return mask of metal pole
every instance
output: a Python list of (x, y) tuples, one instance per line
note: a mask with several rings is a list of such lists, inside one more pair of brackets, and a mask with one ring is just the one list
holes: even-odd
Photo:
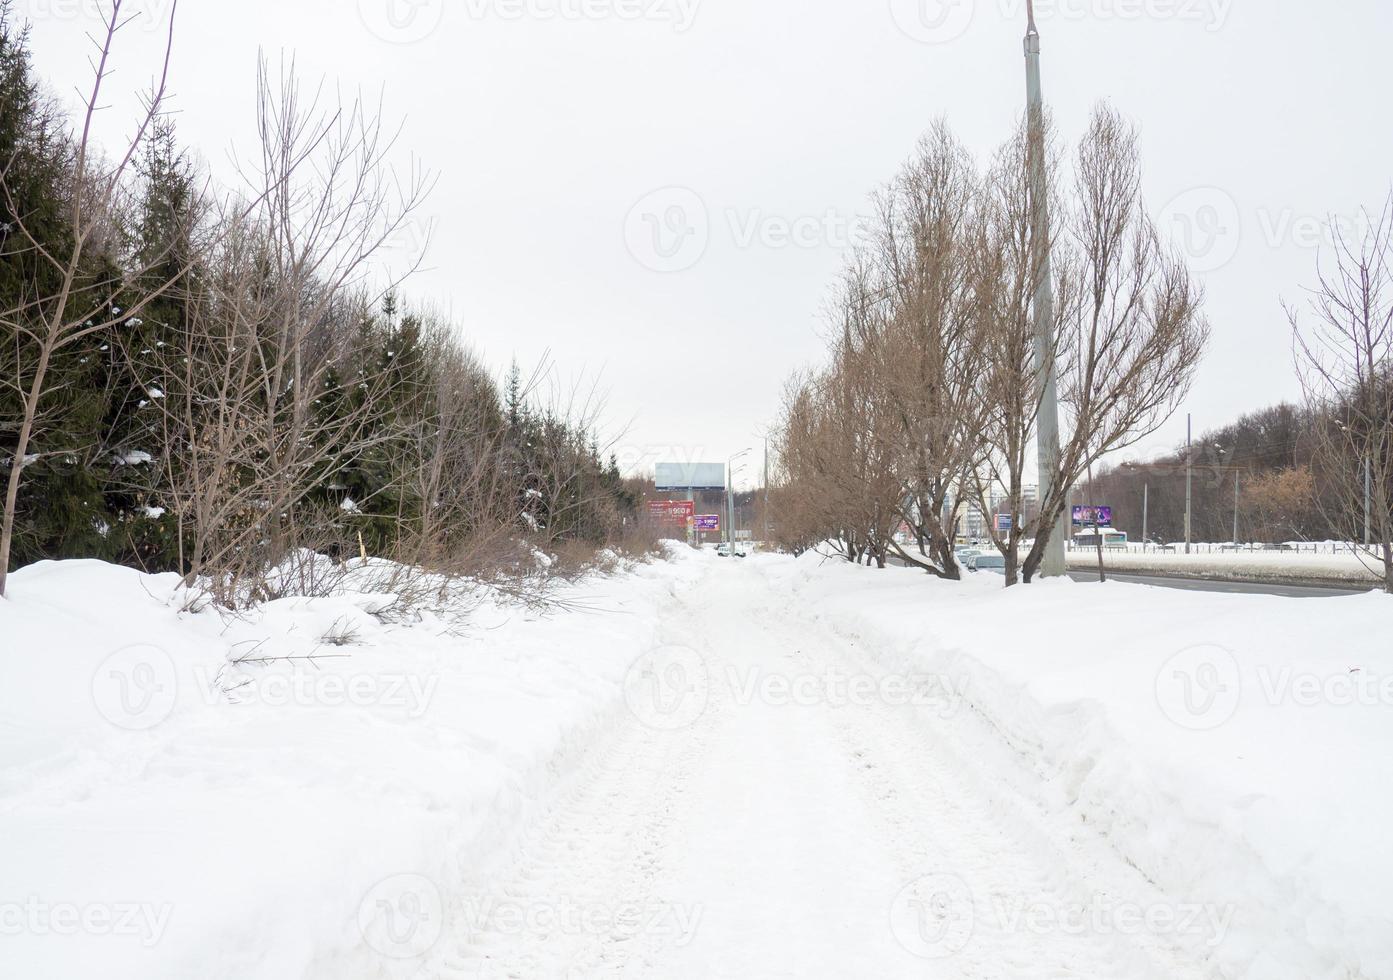
[(1192, 467), (1193, 461), (1191, 415), (1187, 413), (1186, 475), (1186, 494), (1184, 528), (1185, 534), (1185, 553), (1189, 554), (1191, 550), (1191, 514), (1192, 492)]
[(1233, 543), (1236, 552), (1238, 545), (1238, 528), (1240, 475), (1236, 470), (1235, 473), (1234, 502), (1233, 527)]
[(1371, 545), (1371, 459), (1367, 458), (1364, 462), (1364, 529), (1363, 542), (1366, 549)]
[(770, 535), (769, 510), (769, 470), (768, 441), (767, 436), (764, 441), (764, 512), (763, 531), (764, 547), (768, 548)]
[(726, 542), (730, 547), (730, 558), (736, 557), (736, 483), (731, 475), (731, 467), (728, 461), (726, 467)]
[(1144, 483), (1143, 504), (1143, 516), (1142, 539), (1144, 551), (1149, 540), (1148, 531), (1149, 484)]
[[(1040, 401), (1037, 419), (1037, 449), (1041, 502), (1050, 501), (1054, 492), (1060, 453), (1053, 326), (1053, 302), (1050, 245), (1050, 220), (1047, 195), (1044, 117), (1040, 62), (1040, 36), (1035, 23), (1032, 0), (1027, 0), (1028, 26), (1024, 42), (1026, 60), (1028, 124), (1027, 150), (1032, 203), (1031, 230), (1036, 280), (1033, 301), (1034, 327), (1034, 364), (1040, 387)], [(1068, 515), (1062, 510), (1042, 558), (1039, 573), (1042, 577), (1061, 576), (1066, 572), (1065, 541), (1069, 530)]]

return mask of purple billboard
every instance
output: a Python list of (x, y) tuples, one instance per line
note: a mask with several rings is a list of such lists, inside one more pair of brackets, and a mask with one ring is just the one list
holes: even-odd
[(1112, 507), (1105, 506), (1081, 505), (1072, 507), (1072, 523), (1077, 526), (1089, 526), (1112, 527)]

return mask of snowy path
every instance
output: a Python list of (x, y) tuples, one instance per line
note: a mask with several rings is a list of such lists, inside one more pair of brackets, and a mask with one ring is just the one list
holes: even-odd
[(528, 834), (516, 857), (482, 876), (473, 895), (459, 898), (428, 975), (470, 977), (695, 977), (1194, 978), (1208, 976), (1148, 930), (1108, 912), (1124, 906), (1146, 914), (1166, 904), (1102, 842), (1082, 834), (1054, 841), (1030, 818), (1029, 803), (1000, 790), (974, 760), (956, 759), (937, 731), (960, 720), (952, 692), (928, 678), (887, 675), (853, 645), (797, 620), (758, 562), (722, 565), (680, 599), (662, 634), (666, 646), (630, 673), (628, 714)]

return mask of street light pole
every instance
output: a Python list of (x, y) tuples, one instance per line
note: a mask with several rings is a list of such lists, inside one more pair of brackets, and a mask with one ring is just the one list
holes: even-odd
[(1191, 550), (1191, 525), (1192, 481), (1193, 457), (1191, 419), (1191, 415), (1187, 413), (1186, 473), (1186, 494), (1184, 528), (1185, 534), (1185, 553), (1189, 554)]
[[(1024, 41), (1027, 81), (1027, 153), (1032, 202), (1031, 232), (1036, 280), (1033, 299), (1034, 329), (1034, 365), (1040, 387), (1040, 398), (1037, 419), (1037, 448), (1041, 502), (1052, 499), (1060, 455), (1053, 327), (1053, 299), (1050, 249), (1050, 222), (1047, 193), (1045, 129), (1040, 62), (1041, 44), (1033, 10), (1033, 0), (1027, 0), (1028, 26)], [(1042, 577), (1063, 576), (1066, 570), (1065, 539), (1068, 533), (1068, 515), (1062, 511), (1043, 555), (1039, 573)]]
[(1142, 538), (1144, 551), (1149, 540), (1148, 531), (1149, 484), (1144, 483), (1143, 493)]
[(764, 471), (763, 475), (764, 489), (764, 510), (763, 531), (764, 548), (768, 549), (770, 536), (769, 531), (770, 524), (769, 519), (769, 471), (768, 438), (764, 439)]
[(1369, 548), (1371, 541), (1371, 459), (1366, 457), (1364, 461), (1364, 524), (1363, 543), (1365, 548)]
[(738, 459), (751, 451), (748, 447), (728, 458), (726, 470), (727, 524), (727, 541), (730, 551), (730, 557), (735, 557), (735, 505), (733, 485), (733, 463)]
[(1240, 486), (1241, 475), (1235, 468), (1234, 477), (1235, 484), (1234, 491), (1233, 536), (1233, 543), (1235, 551), (1237, 551), (1238, 545), (1238, 529)]

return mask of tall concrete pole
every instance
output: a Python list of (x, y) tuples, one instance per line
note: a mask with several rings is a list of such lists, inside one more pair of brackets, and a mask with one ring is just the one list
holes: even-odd
[(767, 436), (764, 441), (764, 472), (763, 476), (764, 488), (764, 504), (763, 539), (767, 549), (770, 536), (769, 531), (770, 524), (769, 519), (769, 468), (768, 441)]
[(1363, 543), (1366, 548), (1370, 547), (1372, 537), (1371, 526), (1371, 459), (1367, 457), (1364, 461), (1364, 522)]
[[(1037, 447), (1041, 501), (1052, 499), (1060, 455), (1053, 326), (1053, 301), (1050, 248), (1050, 228), (1043, 101), (1040, 65), (1040, 36), (1035, 23), (1032, 0), (1027, 0), (1028, 27), (1024, 42), (1027, 74), (1027, 150), (1032, 203), (1032, 235), (1036, 281), (1033, 303), (1035, 341), (1034, 357), (1041, 397), (1037, 419)], [(1043, 556), (1038, 574), (1044, 577), (1064, 575), (1066, 570), (1065, 545), (1071, 526), (1070, 516), (1065, 508), (1062, 512)]]
[(1148, 541), (1148, 518), (1149, 496), (1149, 484), (1144, 483), (1142, 526), (1142, 539), (1144, 550)]
[(1185, 515), (1184, 520), (1185, 544), (1185, 553), (1189, 554), (1191, 550), (1191, 534), (1192, 520), (1191, 515), (1193, 459), (1191, 415), (1187, 413), (1186, 473)]
[(1240, 489), (1240, 483), (1241, 475), (1235, 470), (1234, 504), (1233, 523), (1233, 542), (1235, 550), (1237, 550), (1238, 542), (1238, 532)]

